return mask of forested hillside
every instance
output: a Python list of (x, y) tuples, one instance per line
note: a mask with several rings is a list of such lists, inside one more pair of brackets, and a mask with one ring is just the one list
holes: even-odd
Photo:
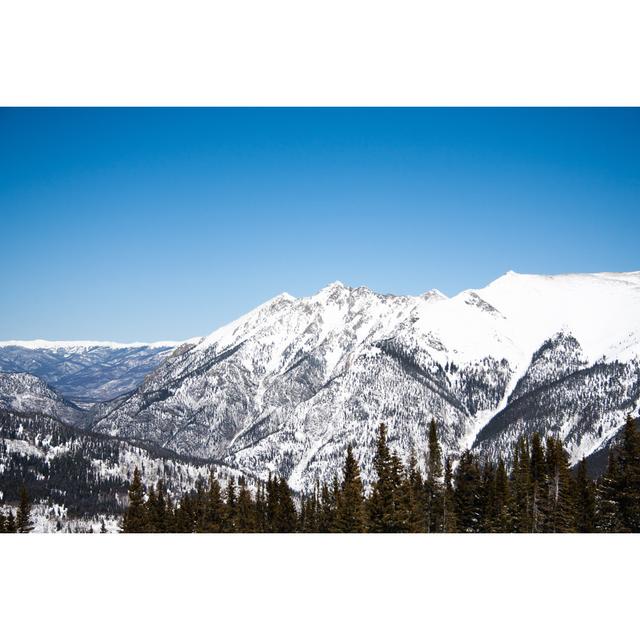
[[(244, 477), (229, 476), (224, 481), (212, 471), (207, 481), (200, 477), (195, 483), (195, 489), (175, 499), (162, 478), (146, 488), (136, 467), (128, 492), (128, 505), (120, 524), (121, 531), (131, 533), (255, 533), (259, 532), (280, 533), (455, 533), (547, 533), (640, 532), (640, 435), (633, 420), (629, 416), (618, 444), (611, 448), (606, 473), (596, 481), (589, 478), (585, 460), (571, 471), (567, 454), (558, 438), (548, 437), (544, 443), (536, 433), (529, 441), (521, 437), (513, 465), (509, 470), (502, 459), (496, 464), (482, 461), (470, 451), (464, 452), (454, 469), (451, 458), (443, 458), (434, 420), (430, 423), (425, 475), (420, 472), (415, 454), (408, 466), (403, 466), (398, 456), (389, 449), (385, 425), (379, 427), (374, 457), (376, 480), (366, 495), (353, 449), (348, 447), (341, 474), (329, 484), (318, 484), (312, 494), (296, 495), (284, 479), (271, 476), (267, 482), (250, 486)], [(27, 532), (31, 530), (29, 496), (23, 486), (16, 509), (5, 508), (0, 519), (0, 530), (6, 532)]]

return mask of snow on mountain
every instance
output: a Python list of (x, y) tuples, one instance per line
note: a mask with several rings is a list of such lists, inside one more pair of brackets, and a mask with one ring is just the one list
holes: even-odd
[(76, 406), (63, 398), (41, 379), (33, 375), (22, 373), (0, 373), (0, 409), (29, 413), (36, 413), (52, 417), (68, 424), (79, 423), (83, 417), (83, 412)]
[[(0, 372), (22, 372), (37, 375), (66, 397), (82, 404), (108, 400), (133, 390), (139, 385), (147, 374), (154, 370), (163, 359), (182, 343), (175, 342), (139, 343), (128, 343), (77, 341), (64, 342), (35, 340), (31, 341), (10, 341), (0, 342)], [(192, 339), (189, 343), (196, 343), (198, 339)]]
[[(509, 272), (483, 289), (465, 291), (449, 299), (435, 289), (420, 296), (381, 295), (364, 287), (350, 288), (336, 281), (311, 297), (278, 296), (198, 342), (180, 347), (162, 362), (131, 396), (98, 416), (91, 427), (97, 431), (149, 441), (185, 454), (220, 459), (242, 470), (265, 477), (272, 470), (286, 475), (295, 489), (309, 489), (317, 479), (329, 479), (339, 468), (348, 442), (353, 444), (367, 482), (370, 478), (375, 431), (381, 420), (388, 424), (391, 444), (407, 457), (411, 448), (425, 450), (426, 425), (432, 416), (438, 421), (445, 450), (455, 453), (472, 444), (485, 455), (508, 457), (518, 435), (534, 429), (563, 435), (574, 458), (600, 447), (622, 422), (625, 413), (638, 407), (640, 368), (639, 314), (640, 310), (640, 272), (549, 276), (524, 275)], [(543, 412), (537, 404), (546, 401)]]
[(212, 472), (224, 486), (231, 477), (236, 481), (243, 477), (250, 491), (256, 488), (255, 480), (234, 469), (202, 461), (186, 459), (153, 446), (146, 447), (78, 429), (38, 411), (32, 412), (22, 407), (17, 412), (0, 405), (0, 500), (15, 511), (21, 487), (25, 484), (35, 503), (33, 517), (36, 531), (99, 531), (102, 519), (106, 521), (108, 529), (114, 530), (126, 505), (128, 488), (136, 467), (141, 473), (143, 482), (150, 488), (161, 479), (168, 496), (174, 501), (207, 480)]

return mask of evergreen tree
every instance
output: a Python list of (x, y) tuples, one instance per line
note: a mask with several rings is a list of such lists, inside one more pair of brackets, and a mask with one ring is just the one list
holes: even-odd
[(530, 477), (531, 505), (530, 509), (531, 519), (531, 532), (535, 533), (544, 531), (548, 508), (549, 488), (547, 478), (547, 464), (545, 458), (545, 453), (540, 436), (536, 431), (532, 438), (530, 450), (531, 454), (530, 471)]
[(268, 531), (266, 517), (266, 505), (264, 493), (264, 486), (262, 482), (259, 482), (257, 488), (254, 508), (256, 523), (256, 530), (259, 532), (264, 532)]
[(490, 531), (506, 533), (512, 531), (511, 508), (511, 496), (509, 479), (503, 459), (500, 456), (495, 475), (495, 482), (494, 501)]
[(378, 431), (374, 461), (374, 467), (377, 478), (374, 483), (368, 504), (369, 522), (369, 531), (374, 532), (392, 532), (396, 531), (394, 491), (392, 472), (392, 460), (386, 438), (387, 432), (385, 424), (381, 424)]
[(266, 485), (266, 498), (265, 502), (266, 522), (265, 532), (276, 532), (276, 520), (278, 508), (278, 500), (277, 483), (270, 473)]
[(531, 492), (530, 453), (528, 444), (525, 438), (521, 437), (518, 442), (514, 453), (514, 457), (512, 477), (512, 494), (513, 498), (512, 507), (513, 530), (516, 532), (526, 533), (531, 532), (532, 528), (531, 497)]
[(147, 527), (147, 516), (144, 498), (144, 491), (139, 470), (136, 466), (133, 477), (128, 493), (129, 503), (124, 515), (122, 526), (122, 531), (126, 533), (138, 533), (146, 531)]
[(283, 477), (278, 481), (276, 481), (276, 488), (277, 502), (274, 525), (274, 531), (280, 533), (291, 533), (296, 531), (297, 516), (291, 492), (287, 482)]
[(322, 484), (320, 496), (320, 503), (318, 513), (318, 531), (324, 533), (333, 532), (335, 528), (336, 510), (335, 495), (329, 488), (326, 483)]
[(457, 531), (457, 526), (455, 504), (455, 492), (453, 486), (453, 474), (451, 457), (447, 456), (445, 460), (444, 473), (443, 506), (443, 532), (448, 533), (452, 533)]
[(549, 479), (549, 500), (547, 524), (545, 530), (552, 533), (575, 531), (575, 516), (573, 500), (574, 492), (573, 481), (570, 471), (568, 456), (559, 439), (551, 437), (547, 441), (547, 449), (546, 454)]
[(6, 533), (17, 533), (17, 527), (16, 520), (12, 511), (9, 509), (9, 513), (6, 519), (5, 527)]
[(226, 490), (226, 506), (224, 511), (223, 530), (225, 532), (235, 532), (237, 512), (236, 495), (234, 478), (231, 476), (228, 480)]
[(412, 532), (413, 514), (417, 506), (412, 504), (412, 495), (408, 478), (405, 477), (404, 468), (398, 455), (394, 452), (391, 456), (391, 472), (390, 474), (393, 497), (393, 516), (388, 520), (387, 527), (387, 532), (398, 533), (403, 533)]
[(631, 415), (628, 414), (622, 435), (622, 442), (619, 448), (619, 459), (620, 471), (618, 487), (618, 500), (621, 523), (624, 530), (631, 532), (640, 532), (640, 434)]
[(16, 529), (18, 533), (30, 533), (33, 529), (33, 523), (31, 519), (31, 505), (28, 493), (26, 488), (23, 484), (20, 491), (20, 499), (16, 517)]
[(429, 427), (428, 437), (427, 470), (424, 493), (425, 495), (425, 510), (426, 532), (435, 532), (442, 531), (443, 526), (442, 522), (443, 518), (443, 493), (442, 476), (443, 472), (442, 457), (442, 451), (438, 440), (436, 422), (432, 417)]
[(256, 521), (254, 507), (250, 492), (247, 488), (244, 478), (241, 478), (239, 482), (239, 491), (237, 501), (237, 520), (236, 531), (243, 533), (256, 532)]
[(596, 531), (595, 496), (595, 489), (594, 484), (589, 478), (587, 472), (587, 465), (584, 456), (578, 465), (576, 476), (575, 491), (576, 519), (576, 530), (581, 533), (590, 533)]
[(224, 527), (225, 509), (225, 505), (222, 499), (220, 484), (212, 471), (209, 478), (209, 484), (205, 504), (205, 531), (210, 532), (217, 533), (222, 531)]
[(339, 532), (364, 532), (366, 523), (363, 488), (358, 464), (355, 458), (351, 444), (349, 443), (344, 466), (342, 486), (337, 498), (337, 505), (334, 531)]
[(467, 449), (462, 454), (455, 473), (454, 490), (455, 511), (458, 531), (463, 532), (479, 532), (481, 523), (481, 495), (480, 488), (481, 484), (480, 471), (474, 455)]
[[(411, 531), (418, 532), (427, 532), (426, 511), (426, 497), (425, 482), (420, 472), (414, 450), (411, 451), (407, 476), (407, 482), (405, 490), (410, 494), (410, 498), (409, 502), (411, 511), (411, 521), (410, 523)], [(440, 511), (443, 508), (441, 496), (439, 507)]]
[(599, 479), (596, 489), (596, 526), (598, 531), (610, 533), (623, 531), (622, 522), (619, 505), (619, 490), (621, 471), (618, 453), (615, 449), (611, 449), (609, 453), (608, 464), (605, 474)]
[(496, 470), (494, 466), (490, 461), (486, 461), (481, 467), (480, 496), (480, 519), (479, 532), (492, 532), (495, 518), (496, 498)]

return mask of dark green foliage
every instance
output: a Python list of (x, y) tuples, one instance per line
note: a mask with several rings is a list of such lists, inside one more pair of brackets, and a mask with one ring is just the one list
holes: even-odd
[(443, 500), (443, 533), (452, 533), (457, 531), (457, 526), (455, 504), (455, 492), (453, 486), (453, 478), (452, 461), (450, 455), (445, 460)]
[(595, 487), (593, 481), (588, 477), (587, 470), (587, 465), (584, 457), (579, 463), (576, 475), (575, 486), (575, 513), (576, 531), (582, 533), (590, 533), (596, 531), (595, 492)]
[(444, 510), (442, 477), (443, 473), (442, 454), (437, 435), (436, 421), (432, 419), (429, 426), (428, 441), (427, 464), (427, 472), (424, 489), (424, 497), (425, 527), (427, 532), (441, 532), (444, 528)]
[(463, 452), (454, 476), (454, 507), (458, 531), (468, 533), (480, 531), (482, 519), (481, 471), (474, 455), (468, 450)]
[(575, 531), (575, 524), (574, 487), (569, 465), (568, 456), (559, 439), (555, 438), (548, 438), (546, 451), (548, 482), (547, 512), (543, 530), (552, 533), (562, 533)]
[(396, 532), (394, 491), (392, 475), (392, 461), (386, 438), (386, 426), (382, 423), (379, 428), (376, 444), (376, 453), (374, 459), (374, 467), (377, 478), (373, 486), (371, 496), (368, 502), (369, 522), (369, 531), (374, 532)]
[(5, 527), (5, 531), (8, 533), (17, 533), (17, 528), (16, 521), (14, 517), (13, 512), (10, 511), (7, 517)]
[(139, 469), (135, 467), (133, 479), (128, 492), (129, 503), (123, 519), (122, 530), (125, 533), (141, 533), (147, 531), (148, 520), (144, 497), (144, 490)]
[(374, 467), (377, 478), (374, 483), (368, 503), (369, 528), (369, 532), (389, 533), (407, 532), (411, 530), (412, 514), (413, 509), (406, 490), (409, 484), (404, 482), (404, 470), (400, 460), (397, 455), (391, 453), (386, 440), (386, 425), (381, 424), (378, 431), (374, 461)]
[(26, 487), (22, 486), (20, 492), (20, 500), (16, 516), (16, 529), (18, 533), (30, 533), (33, 529), (33, 524), (31, 520), (31, 505), (28, 493)]
[(629, 414), (624, 425), (622, 442), (619, 448), (619, 455), (620, 473), (618, 490), (619, 494), (619, 506), (621, 523), (624, 529), (631, 532), (640, 532), (640, 434), (637, 429), (634, 421)]
[[(387, 429), (381, 424), (376, 437), (372, 484), (366, 494), (354, 449), (349, 445), (341, 474), (329, 483), (317, 483), (311, 495), (295, 495), (284, 478), (273, 475), (265, 482), (227, 474), (217, 466), (219, 478), (210, 473), (208, 483), (200, 472), (193, 490), (177, 497), (165, 465), (162, 477), (154, 486), (144, 487), (144, 470), (135, 469), (130, 483), (123, 484), (129, 495), (120, 529), (126, 532), (208, 532), (213, 533), (248, 532), (368, 532), (389, 533), (412, 532), (640, 532), (640, 435), (631, 416), (610, 447), (609, 467), (597, 483), (590, 479), (584, 459), (572, 474), (567, 453), (558, 438), (549, 436), (543, 444), (539, 435), (518, 440), (510, 470), (500, 458), (497, 463), (481, 460), (467, 450), (456, 459), (449, 455), (443, 462), (435, 421), (430, 422), (424, 476), (413, 451), (406, 465), (387, 440)], [(49, 495), (23, 468), (8, 466), (12, 486), (4, 495), (8, 503), (0, 508), (0, 532), (27, 532), (32, 530), (30, 489), (34, 486), (37, 501), (55, 500), (59, 494)], [(68, 474), (67, 482), (90, 487), (91, 474), (78, 458), (83, 450), (71, 448), (69, 454), (55, 457), (46, 471), (48, 479)], [(11, 436), (18, 423), (0, 415), (0, 429)], [(33, 460), (33, 474), (43, 474), (42, 459)], [(64, 433), (55, 431), (52, 439), (67, 443)], [(105, 456), (116, 442), (104, 441)], [(104, 519), (99, 530), (106, 532)], [(97, 484), (99, 493), (106, 486)]]
[[(335, 525), (333, 530), (337, 532), (350, 533), (364, 532), (366, 528), (366, 519), (363, 488), (358, 464), (354, 456), (352, 448), (349, 444), (347, 451), (343, 474), (343, 482), (337, 498)], [(307, 508), (312, 508), (313, 504)]]
[(596, 496), (596, 530), (607, 532), (640, 532), (640, 437), (637, 426), (631, 416), (627, 416), (627, 420), (623, 429), (621, 441), (610, 449), (609, 460), (607, 470), (597, 483)]

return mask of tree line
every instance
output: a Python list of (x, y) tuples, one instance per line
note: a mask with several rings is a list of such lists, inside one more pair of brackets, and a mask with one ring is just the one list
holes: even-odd
[(463, 452), (455, 465), (451, 456), (443, 457), (434, 420), (430, 423), (424, 473), (414, 453), (406, 466), (389, 446), (385, 424), (379, 426), (374, 459), (375, 480), (369, 492), (365, 493), (358, 464), (350, 445), (347, 450), (340, 479), (336, 476), (330, 484), (318, 484), (310, 495), (295, 496), (284, 478), (271, 477), (251, 492), (243, 478), (236, 482), (232, 476), (223, 488), (214, 475), (174, 503), (161, 482), (147, 491), (136, 468), (129, 492), (129, 503), (122, 521), (122, 532), (199, 532), (406, 533), (501, 532), (505, 533), (640, 532), (640, 436), (630, 415), (623, 429), (619, 444), (611, 446), (607, 470), (598, 481), (590, 480), (585, 459), (572, 471), (567, 453), (559, 439), (551, 436), (543, 441), (539, 434), (519, 439), (510, 469), (501, 458), (495, 463), (481, 459), (469, 450)]

